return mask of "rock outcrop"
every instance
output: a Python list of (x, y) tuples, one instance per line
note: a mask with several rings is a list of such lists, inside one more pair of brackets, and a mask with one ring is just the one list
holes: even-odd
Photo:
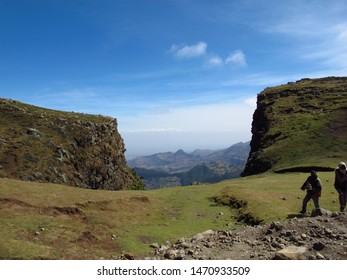
[(56, 111), (41, 108), (6, 99), (0, 99), (0, 176), (33, 181), (61, 183), (85, 188), (115, 190), (143, 188), (142, 183), (133, 170), (128, 167), (124, 154), (125, 148), (123, 140), (117, 129), (117, 120), (109, 117)]
[(242, 177), (260, 173), (270, 170), (277, 172), (294, 171), (307, 171), (311, 169), (322, 170), (333, 170), (339, 161), (344, 161), (347, 157), (347, 150), (345, 144), (347, 133), (347, 77), (330, 77), (318, 79), (303, 79), (297, 82), (265, 89), (257, 96), (257, 107), (253, 115), (251, 149)]

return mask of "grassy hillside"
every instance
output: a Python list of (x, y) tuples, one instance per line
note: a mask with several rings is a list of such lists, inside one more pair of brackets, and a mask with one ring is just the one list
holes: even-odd
[[(154, 242), (163, 243), (168, 240), (174, 241), (181, 237), (188, 237), (209, 229), (232, 229), (244, 226), (236, 220), (244, 221), (243, 217), (251, 217), (258, 221), (268, 222), (295, 216), (299, 210), (304, 193), (299, 188), (308, 175), (303, 173), (277, 174), (266, 173), (259, 175), (230, 180), (210, 185), (168, 188), (150, 191), (127, 191), (117, 192), (101, 190), (97, 191), (52, 184), (28, 182), (9, 179), (0, 179), (0, 259), (98, 259), (103, 258), (110, 259), (119, 257), (124, 252), (130, 252), (140, 259), (151, 251), (149, 245)], [(323, 183), (322, 207), (337, 211), (336, 196), (333, 190), (333, 173), (329, 172), (319, 173)], [(231, 209), (228, 205), (230, 201), (248, 202), (243, 209)], [(309, 210), (313, 207), (310, 203)]]
[(33, 181), (60, 183), (78, 187), (106, 189), (134, 189), (143, 187), (139, 179), (127, 165), (124, 154), (125, 149), (123, 141), (117, 129), (117, 121), (109, 117), (51, 110), (26, 104), (12, 100), (0, 98), (0, 178), (3, 177)]
[(347, 157), (346, 141), (347, 133), (347, 78), (338, 78), (333, 77), (318, 79), (304, 79), (297, 82), (266, 89), (258, 95), (257, 109), (254, 114), (252, 128), (251, 152), (243, 175), (247, 175), (259, 173), (269, 170), (279, 171), (298, 168), (309, 168), (313, 166), (325, 168), (334, 168), (341, 161), (345, 161)]

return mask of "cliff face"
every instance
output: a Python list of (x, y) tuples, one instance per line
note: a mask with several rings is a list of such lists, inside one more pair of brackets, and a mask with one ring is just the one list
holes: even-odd
[(251, 149), (245, 168), (242, 174), (244, 176), (260, 173), (270, 170), (277, 172), (281, 172), (294, 170), (299, 171), (307, 171), (312, 168), (319, 170), (332, 170), (340, 161), (347, 161), (347, 148), (346, 144), (347, 130), (347, 77), (329, 77), (318, 79), (303, 79), (297, 82), (265, 89), (257, 96), (257, 107), (253, 115)]
[(142, 184), (132, 169), (128, 167), (124, 155), (125, 149), (123, 141), (117, 129), (117, 121), (109, 117), (72, 113), (49, 110), (6, 99), (0, 99), (0, 177), (18, 178), (24, 180), (59, 183), (86, 188), (111, 190), (134, 189), (142, 188)]

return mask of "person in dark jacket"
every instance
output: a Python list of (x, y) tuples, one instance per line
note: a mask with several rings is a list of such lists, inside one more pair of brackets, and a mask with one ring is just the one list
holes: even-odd
[(310, 175), (304, 183), (301, 188), (301, 190), (307, 190), (306, 195), (303, 200), (302, 206), (302, 210), (299, 212), (302, 214), (306, 214), (307, 208), (307, 203), (312, 199), (314, 203), (315, 209), (320, 212), (319, 199), (320, 195), (321, 196), (322, 185), (320, 180), (317, 175), (316, 171), (312, 170)]
[(347, 195), (347, 178), (346, 165), (344, 162), (340, 162), (338, 166), (335, 170), (335, 179), (334, 186), (339, 195), (340, 211), (340, 212), (344, 212), (346, 207)]

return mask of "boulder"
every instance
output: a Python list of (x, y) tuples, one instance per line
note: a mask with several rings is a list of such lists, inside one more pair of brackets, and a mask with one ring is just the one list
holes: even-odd
[(153, 243), (149, 246), (152, 248), (159, 249), (160, 247), (158, 243)]
[(276, 221), (272, 222), (270, 225), (270, 229), (272, 230), (279, 231), (283, 229), (285, 227), (280, 223), (282, 222)]
[(277, 260), (297, 260), (301, 259), (303, 254), (307, 251), (307, 248), (305, 247), (289, 246), (276, 252), (274, 259)]
[(39, 130), (32, 128), (28, 128), (27, 130), (27, 134), (30, 135), (35, 136), (33, 137), (40, 138), (41, 136), (41, 132)]
[(313, 217), (321, 216), (323, 215), (327, 216), (331, 216), (332, 212), (328, 210), (321, 208), (317, 209), (313, 209), (310, 216)]
[(201, 234), (206, 237), (207, 236), (213, 235), (214, 233), (214, 231), (212, 230), (207, 230)]
[(313, 249), (317, 251), (320, 251), (324, 249), (326, 245), (322, 242), (320, 241), (313, 244)]
[(201, 233), (200, 233), (196, 234), (196, 235), (192, 237), (192, 241), (199, 241), (204, 239), (206, 237)]

